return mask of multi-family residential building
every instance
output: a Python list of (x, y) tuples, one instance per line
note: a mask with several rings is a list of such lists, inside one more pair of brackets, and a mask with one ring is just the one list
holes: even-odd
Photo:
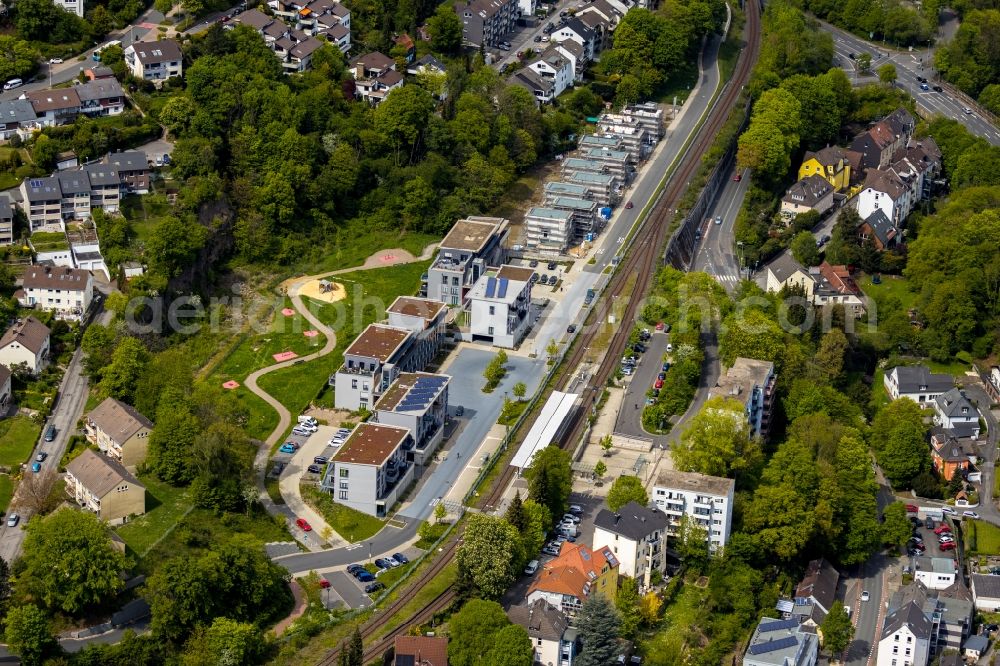
[(97, 117), (119, 115), (125, 111), (125, 93), (121, 86), (115, 78), (93, 80), (76, 86), (75, 90), (80, 101), (80, 113), (92, 117)]
[(664, 110), (655, 103), (650, 102), (628, 105), (622, 109), (621, 114), (627, 118), (631, 118), (647, 129), (651, 135), (657, 141), (663, 138), (667, 129), (664, 120)]
[(715, 387), (710, 389), (709, 397), (719, 397), (736, 400), (744, 405), (751, 436), (766, 439), (769, 433), (773, 408), (776, 379), (773, 362), (738, 357), (726, 373), (720, 376)]
[(732, 479), (666, 469), (661, 469), (652, 484), (652, 498), (658, 509), (667, 515), (669, 522), (666, 534), (671, 537), (678, 537), (682, 520), (687, 519), (706, 532), (706, 538), (711, 552), (716, 552), (727, 544), (731, 531), (734, 489), (735, 485)]
[(803, 577), (795, 590), (788, 616), (804, 626), (815, 628), (819, 628), (822, 624), (836, 599), (837, 588), (839, 583), (840, 574), (832, 564), (824, 558), (810, 561)]
[[(930, 626), (928, 638), (928, 657), (937, 657), (945, 650), (958, 650), (969, 637), (974, 613), (973, 596), (960, 580), (949, 586), (931, 590), (920, 580), (915, 580), (896, 591), (889, 600), (888, 609), (890, 615), (910, 605), (919, 609)], [(890, 661), (897, 658), (897, 666), (902, 664), (906, 657), (917, 656), (913, 653), (906, 655), (906, 643), (902, 641), (897, 652), (893, 653), (892, 648), (896, 647), (894, 639), (887, 645)], [(905, 641), (906, 633), (899, 635)], [(912, 661), (914, 665), (920, 662)]]
[(36, 115), (35, 125), (39, 127), (48, 127), (65, 124), (74, 121), (80, 111), (80, 100), (75, 87), (48, 90), (32, 91), (25, 94), (32, 106)]
[(594, 31), (581, 21), (579, 18), (573, 17), (568, 20), (561, 25), (556, 27), (551, 34), (551, 41), (558, 43), (567, 40), (574, 41), (583, 48), (585, 62), (593, 61), (596, 53), (596, 43), (597, 39)]
[(149, 438), (153, 428), (152, 422), (133, 407), (109, 396), (84, 417), (84, 431), (86, 438), (106, 455), (118, 461), (128, 469), (133, 470), (146, 459), (148, 450)]
[(893, 400), (906, 397), (923, 406), (931, 406), (940, 395), (949, 391), (954, 387), (954, 379), (951, 375), (943, 373), (932, 373), (928, 367), (921, 365), (914, 366), (895, 366), (884, 373), (884, 385), (889, 396)]
[(919, 556), (913, 558), (913, 578), (921, 583), (929, 590), (942, 590), (950, 587), (955, 583), (958, 576), (957, 564), (954, 559), (943, 557), (935, 557)]
[(608, 173), (598, 173), (587, 171), (564, 171), (562, 175), (563, 180), (571, 184), (578, 184), (586, 188), (588, 197), (603, 206), (615, 205), (621, 198), (622, 182), (618, 176)]
[(467, 295), (466, 308), (468, 315), (468, 327), (460, 327), (464, 339), (506, 348), (516, 348), (525, 336), (530, 326), (531, 283), (532, 269), (504, 265), (497, 270), (490, 270), (483, 274)]
[(552, 199), (563, 197), (569, 197), (581, 199), (591, 199), (592, 197), (587, 187), (581, 184), (551, 181), (544, 184), (543, 189), (543, 195), (547, 206)]
[(335, 406), (339, 409), (357, 410), (361, 408), (369, 409), (396, 379), (400, 372), (423, 369), (406, 360), (413, 334), (410, 330), (391, 327), (379, 324), (371, 324), (354, 340), (344, 353), (343, 364), (329, 380), (335, 388)]
[(567, 177), (572, 173), (581, 173), (610, 174), (620, 179), (627, 180), (627, 177), (623, 179), (622, 174), (612, 173), (608, 165), (601, 161), (588, 158), (576, 157), (572, 157), (562, 160), (562, 176)]
[(0, 340), (0, 365), (10, 369), (23, 364), (32, 375), (37, 375), (47, 366), (50, 348), (50, 329), (33, 317), (29, 316), (21, 320), (17, 320), (6, 330)]
[(84, 17), (84, 0), (53, 0), (54, 5), (61, 8), (82, 18)]
[(918, 602), (911, 600), (892, 610), (886, 615), (881, 632), (878, 637), (876, 666), (927, 666), (930, 652), (933, 625)]
[(814, 174), (801, 179), (788, 188), (781, 201), (780, 215), (788, 223), (800, 214), (810, 211), (814, 211), (822, 215), (829, 211), (833, 206), (834, 186), (821, 176)]
[(93, 512), (101, 519), (111, 524), (122, 524), (132, 517), (145, 514), (145, 487), (123, 466), (117, 461), (97, 453), (90, 449), (86, 450), (66, 466), (65, 483), (66, 493), (83, 508)]
[(0, 140), (9, 140), (13, 135), (18, 135), (23, 139), (29, 138), (33, 129), (37, 126), (37, 116), (30, 101), (26, 99), (16, 99), (12, 100), (0, 101)]
[(626, 150), (612, 150), (605, 148), (587, 148), (579, 151), (582, 158), (596, 161), (604, 164), (607, 168), (607, 172), (615, 174), (625, 179), (629, 178), (631, 174), (635, 171), (632, 163), (636, 160), (636, 156), (632, 153)]
[[(79, 208), (75, 208), (73, 218), (64, 214), (65, 219), (89, 218), (91, 209), (100, 209), (107, 213), (114, 213), (119, 212), (122, 186), (120, 175), (114, 167), (105, 163), (98, 162), (82, 167), (81, 172), (89, 190), (89, 208), (84, 213)], [(67, 194), (64, 188), (64, 203)], [(64, 182), (60, 176), (60, 185)]]
[(891, 249), (897, 245), (897, 229), (881, 209), (876, 208), (873, 212), (861, 221), (857, 228), (857, 241), (863, 246), (870, 242), (878, 251)]
[(666, 540), (668, 520), (664, 512), (642, 506), (633, 501), (614, 511), (602, 509), (594, 519), (594, 533), (592, 543), (594, 550), (607, 545), (620, 563), (619, 573), (636, 579), (642, 589), (650, 586), (650, 577), (653, 571), (663, 572), (665, 568)]
[(538, 105), (551, 103), (555, 96), (555, 82), (550, 79), (546, 79), (542, 77), (532, 69), (524, 68), (517, 71), (508, 78), (508, 82), (512, 85), (517, 85), (524, 88), (534, 96)]
[(451, 305), (460, 305), (464, 303), (468, 292), (490, 266), (501, 266), (506, 258), (505, 246), (509, 231), (509, 221), (502, 218), (473, 217), (458, 220), (439, 245), (437, 256), (426, 274), (426, 279), (421, 291), (427, 298)]
[(404, 83), (404, 77), (396, 69), (396, 64), (395, 60), (379, 52), (372, 52), (352, 59), (349, 68), (352, 72), (355, 83), (355, 94), (358, 99), (376, 105), (382, 101), (388, 95), (391, 90), (401, 87)]
[(534, 663), (556, 666), (571, 666), (576, 655), (577, 630), (569, 625), (568, 618), (559, 609), (544, 599), (539, 599), (533, 602), (514, 605), (509, 608), (507, 613), (511, 623), (520, 626), (526, 630), (534, 651)]
[(27, 178), (23, 180), (20, 187), (21, 195), (21, 206), (24, 211), (29, 223), (29, 232), (40, 230), (61, 230), (63, 217), (62, 191), (58, 177), (48, 177), (46, 178)]
[(539, 207), (531, 207), (525, 215), (525, 244), (530, 249), (545, 252), (563, 253), (569, 248), (575, 235), (574, 213), (569, 210), (557, 210), (553, 208)]
[(934, 426), (931, 430), (930, 443), (932, 464), (933, 470), (948, 482), (956, 473), (963, 475), (973, 469), (979, 455), (977, 444), (977, 438), (951, 429)]
[(542, 570), (531, 584), (526, 595), (528, 605), (542, 599), (568, 615), (574, 615), (591, 595), (601, 595), (613, 602), (617, 592), (619, 562), (608, 546), (592, 550), (585, 545), (564, 542), (557, 557), (544, 565)]
[(251, 9), (237, 16), (226, 26), (245, 25), (256, 30), (279, 59), (286, 74), (298, 73), (310, 69), (313, 55), (324, 45), (316, 36), (321, 35), (345, 54), (350, 48), (350, 12), (332, 0), (317, 0), (307, 3), (272, 0), (269, 4), (277, 16), (286, 18), (291, 25), (287, 24), (279, 18), (269, 16), (256, 9)]
[(467, 0), (454, 3), (454, 9), (463, 23), (463, 44), (474, 47), (498, 47), (504, 37), (514, 30), (519, 13), (518, 8), (518, 0)]
[(893, 155), (901, 148), (906, 146), (913, 132), (915, 125), (915, 120), (905, 109), (899, 108), (884, 119), (876, 123), (866, 131), (861, 133), (855, 137), (850, 146), (850, 150), (862, 154), (861, 163), (864, 169), (880, 169), (888, 166)]
[(114, 153), (110, 153), (104, 158), (103, 162), (117, 172), (125, 193), (148, 194), (150, 181), (150, 169), (146, 152), (133, 150)]
[(656, 114), (644, 109), (638, 109), (631, 113), (625, 112), (617, 114), (607, 113), (601, 114), (598, 121), (598, 130), (603, 136), (618, 138), (621, 142), (621, 149), (626, 150), (642, 158), (646, 157), (661, 138), (661, 128), (656, 125), (655, 118)]
[(573, 81), (582, 81), (585, 69), (585, 52), (582, 46), (571, 40), (565, 40), (554, 44), (551, 46), (560, 54), (568, 60), (571, 66)]
[(958, 388), (953, 388), (935, 397), (933, 402), (934, 422), (943, 428), (951, 430), (962, 430), (971, 433), (973, 437), (979, 437), (979, 420), (980, 416), (977, 407), (973, 405), (964, 392)]
[(806, 151), (798, 171), (798, 178), (802, 180), (813, 175), (822, 177), (838, 192), (848, 191), (853, 183), (860, 178), (862, 167), (861, 163), (862, 154), (836, 146), (828, 146), (816, 152)]
[(93, 297), (93, 283), (91, 274), (87, 271), (73, 268), (44, 266), (35, 265), (28, 268), (23, 275), (21, 289), (15, 294), (23, 307), (36, 307), (42, 310), (55, 312), (57, 318), (79, 319), (89, 310)]
[(407, 461), (426, 466), (443, 438), (444, 426), (448, 412), (448, 387), (452, 377), (446, 375), (404, 372), (399, 374), (396, 380), (374, 405), (374, 414), (370, 422), (401, 427), (410, 431), (414, 446), (406, 455)]
[(814, 628), (801, 625), (795, 620), (782, 620), (765, 617), (760, 620), (749, 642), (742, 661), (743, 666), (815, 666), (818, 658), (819, 638)]
[(57, 171), (56, 177), (61, 195), (61, 215), (63, 220), (82, 219), (89, 218), (91, 211), (91, 187), (87, 172), (80, 170)]
[(407, 454), (414, 446), (409, 429), (366, 422), (358, 425), (330, 461), (322, 485), (324, 489), (331, 493), (336, 502), (370, 515), (385, 517), (412, 482), (414, 477), (414, 466), (407, 461)]
[(309, 2), (302, 0), (271, 0), (267, 4), (278, 18), (293, 28), (307, 33), (312, 36), (324, 36), (328, 42), (337, 46), (342, 53), (347, 53), (351, 48), (350, 33), (350, 11), (342, 4), (333, 0), (313, 0)]
[(809, 302), (817, 306), (842, 305), (848, 314), (858, 317), (865, 311), (865, 302), (863, 293), (855, 282), (846, 266), (832, 266), (824, 262), (819, 266), (806, 269), (793, 258), (790, 252), (786, 251), (780, 254), (766, 266), (766, 292), (779, 292), (783, 289), (801, 289), (803, 297)]
[(10, 199), (6, 196), (0, 196), (0, 245), (8, 245), (13, 243), (14, 239), (14, 214)]
[(857, 208), (860, 218), (865, 219), (876, 210), (881, 210), (892, 222), (894, 226), (899, 227), (912, 209), (914, 201), (911, 186), (901, 180), (897, 174), (887, 169), (870, 169), (867, 173), (861, 190), (857, 197)]
[(622, 138), (616, 135), (594, 134), (584, 134), (578, 142), (578, 147), (582, 149), (597, 148), (607, 148), (611, 150), (619, 150), (623, 144)]
[(553, 88), (552, 95), (557, 97), (574, 83), (574, 71), (573, 62), (554, 47), (551, 46), (540, 54), (538, 58), (528, 64), (528, 68), (535, 72), (540, 78), (553, 82)]
[(156, 81), (162, 81), (183, 75), (183, 54), (179, 44), (170, 38), (149, 42), (135, 42), (124, 49), (124, 58), (133, 76), (141, 80)]
[(447, 306), (439, 301), (407, 296), (400, 296), (386, 310), (388, 326), (410, 330), (414, 334), (408, 354), (412, 358), (415, 367), (424, 367), (437, 356), (444, 341), (448, 310)]
[(29, 178), (22, 181), (20, 188), (22, 197), (21, 206), (27, 217), (31, 231), (62, 231), (64, 221), (77, 219), (84, 220), (90, 218), (92, 210), (98, 208), (108, 213), (118, 212), (123, 190), (128, 191), (127, 182), (123, 184), (121, 175), (113, 165), (106, 161), (89, 164), (78, 168), (59, 171), (53, 176), (45, 178)]

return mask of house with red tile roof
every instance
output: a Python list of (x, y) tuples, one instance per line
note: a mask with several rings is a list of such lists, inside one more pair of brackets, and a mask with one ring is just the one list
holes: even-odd
[(564, 542), (557, 558), (546, 564), (541, 573), (529, 588), (526, 599), (529, 604), (542, 599), (567, 614), (575, 614), (586, 599), (595, 594), (600, 594), (613, 602), (618, 585), (619, 562), (608, 546), (592, 550), (585, 545)]

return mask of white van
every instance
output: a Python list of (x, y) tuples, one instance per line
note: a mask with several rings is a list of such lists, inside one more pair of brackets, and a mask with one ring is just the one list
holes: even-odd
[(538, 560), (531, 560), (527, 565), (525, 569), (524, 568), (524, 573), (528, 575), (532, 575), (538, 570), (539, 564)]
[(23, 85), (22, 79), (18, 78), (14, 78), (9, 80), (4, 84), (3, 88), (5, 91), (12, 90), (19, 87)]
[(318, 425), (318, 423), (314, 417), (305, 415), (301, 415), (297, 417), (297, 423), (302, 424), (314, 426)]

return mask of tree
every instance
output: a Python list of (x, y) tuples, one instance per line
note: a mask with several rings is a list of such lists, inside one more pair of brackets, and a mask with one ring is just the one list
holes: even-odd
[(347, 663), (351, 666), (364, 666), (364, 657), (363, 642), (358, 625), (355, 625), (348, 651)]
[(516, 577), (524, 556), (519, 532), (504, 519), (479, 514), (470, 516), (457, 557), (458, 567), (485, 599), (499, 599)]
[(435, 507), (434, 514), (435, 522), (438, 523), (442, 522), (447, 515), (447, 509), (443, 503), (439, 502)]
[(897, 79), (897, 70), (895, 64), (890, 62), (884, 64), (877, 69), (877, 74), (880, 82), (889, 87), (894, 86)]
[(640, 604), (640, 615), (642, 616), (643, 624), (647, 626), (654, 626), (659, 619), (659, 614), (663, 604), (663, 599), (654, 591), (650, 589), (642, 598)]
[(163, 394), (156, 412), (156, 425), (150, 436), (148, 465), (156, 473), (159, 478), (174, 485), (183, 485), (194, 479), (196, 471), (193, 450), (194, 444), (203, 431), (202, 424), (194, 414), (186, 395), (172, 388), (168, 388)]
[(923, 420), (924, 414), (918, 404), (907, 398), (901, 398), (890, 403), (877, 414), (872, 423), (870, 443), (875, 452), (880, 466), (888, 479), (896, 488), (907, 488), (915, 476), (930, 468), (930, 458), (925, 439), (927, 428)]
[(501, 606), (496, 602), (477, 599), (472, 599), (464, 604), (460, 610), (452, 616), (449, 622), (450, 639), (448, 653), (449, 663), (455, 666), (477, 666), (483, 663), (482, 659), (492, 648), (496, 637), (510, 622)]
[(518, 382), (513, 386), (512, 391), (513, 395), (520, 401), (526, 396), (527, 388), (524, 382)]
[(649, 499), (640, 479), (638, 477), (629, 475), (624, 475), (617, 478), (612, 485), (607, 497), (607, 502), (608, 506), (613, 512), (617, 512), (620, 508), (633, 501), (644, 507), (648, 505)]
[(866, 52), (862, 52), (857, 56), (856, 61), (857, 67), (860, 72), (864, 73), (870, 70), (872, 62), (872, 57), (870, 53)]
[(584, 602), (576, 619), (583, 645), (580, 655), (574, 662), (580, 666), (606, 666), (614, 661), (617, 650), (617, 643), (621, 619), (609, 600), (599, 594), (592, 594)]
[(608, 469), (606, 464), (602, 461), (598, 461), (594, 468), (594, 475), (599, 481), (607, 473)]
[(527, 516), (524, 509), (519, 490), (518, 489), (505, 514), (505, 520), (519, 532), (523, 532), (527, 525)]
[(523, 472), (528, 482), (529, 495), (533, 500), (546, 507), (552, 516), (559, 516), (565, 511), (572, 486), (571, 458), (569, 454), (558, 447), (550, 445), (536, 452), (529, 467)]
[(257, 663), (265, 650), (266, 643), (260, 629), (250, 623), (239, 622), (223, 617), (217, 617), (207, 629), (197, 632), (188, 643), (184, 655), (183, 663), (192, 666), (210, 663), (240, 665)]
[(551, 513), (545, 507), (533, 500), (529, 499), (523, 502), (523, 508), (525, 516), (525, 527), (521, 532), (521, 540), (526, 559), (532, 554), (539, 552), (545, 543), (545, 535), (552, 521)]
[(802, 231), (795, 236), (791, 242), (790, 249), (796, 261), (807, 267), (815, 266), (821, 263), (819, 251), (816, 244), (816, 240), (812, 233), (808, 231)]
[(735, 313), (726, 318), (720, 341), (720, 358), (725, 366), (731, 367), (737, 357), (749, 358), (774, 362), (780, 367), (783, 354), (787, 347), (781, 327), (764, 313), (755, 308), (741, 313)]
[(510, 624), (502, 629), (493, 637), (493, 646), (485, 655), (480, 663), (489, 664), (493, 666), (533, 666), (534, 648), (526, 629), (518, 625)]
[(52, 631), (49, 619), (45, 612), (33, 604), (21, 604), (13, 607), (8, 611), (6, 618), (5, 641), (12, 652), (20, 657), (22, 663), (26, 666), (36, 666), (42, 663), (45, 656), (52, 653), (59, 648)]
[(546, 352), (549, 358), (550, 365), (555, 359), (558, 355), (560, 349), (558, 344), (553, 338), (546, 347)]
[(762, 452), (758, 441), (750, 437), (750, 432), (743, 405), (731, 398), (716, 397), (708, 400), (682, 433), (680, 440), (671, 450), (674, 462), (678, 470), (724, 477), (730, 477), (754, 470), (762, 459)]
[(100, 379), (102, 371), (111, 361), (111, 355), (115, 347), (114, 343), (116, 336), (115, 331), (110, 328), (99, 323), (95, 322), (87, 326), (82, 337), (81, 346), (85, 355), (83, 365), (85, 373), (96, 383)]
[(48, 609), (76, 615), (113, 597), (125, 587), (121, 574), (129, 565), (129, 559), (112, 545), (109, 528), (93, 513), (62, 509), (40, 520), (33, 520), (25, 527), (28, 533), (24, 543), (24, 550), (16, 583), (20, 595), (36, 600)]
[(454, 10), (454, 8), (445, 4), (438, 6), (434, 14), (427, 21), (433, 47), (438, 51), (448, 54), (457, 54), (461, 46), (464, 26), (461, 19)]
[(821, 625), (821, 629), (824, 647), (831, 656), (839, 655), (845, 651), (853, 639), (855, 628), (850, 619), (842, 602), (835, 600)]
[(912, 533), (912, 526), (907, 515), (905, 505), (900, 502), (892, 502), (883, 512), (883, 521), (881, 526), (883, 543), (893, 546), (900, 547), (907, 543)]
[(111, 363), (104, 369), (99, 387), (99, 394), (106, 397), (112, 397), (129, 404), (134, 404), (139, 381), (144, 371), (149, 356), (143, 344), (136, 338), (128, 336), (121, 339), (111, 356)]
[(709, 558), (709, 550), (707, 530), (699, 525), (686, 514), (681, 519), (677, 542), (677, 551), (688, 568), (697, 571), (702, 571)]
[(846, 336), (840, 328), (834, 328), (824, 334), (813, 360), (814, 366), (826, 382), (834, 382), (842, 375), (845, 355), (849, 347), (849, 343)]
[(605, 457), (609, 456), (614, 444), (612, 435), (609, 433), (602, 437), (600, 441), (600, 445), (603, 453), (601, 454)]
[(40, 56), (38, 52), (26, 42), (10, 36), (0, 36), (0, 79), (7, 80), (12, 78), (25, 76), (31, 72)]
[(627, 639), (634, 637), (642, 621), (640, 610), (641, 599), (639, 594), (637, 581), (633, 577), (623, 576), (620, 580), (619, 588), (615, 597), (615, 607), (621, 619), (621, 636)]

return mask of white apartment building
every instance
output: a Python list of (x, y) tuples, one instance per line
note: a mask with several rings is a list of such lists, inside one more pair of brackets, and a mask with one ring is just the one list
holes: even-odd
[(930, 406), (940, 395), (949, 391), (954, 385), (954, 379), (951, 375), (943, 373), (932, 373), (928, 367), (921, 365), (915, 366), (897, 366), (887, 371), (884, 376), (884, 385), (888, 394), (894, 400), (904, 397), (909, 398), (923, 407)]
[(724, 375), (720, 375), (716, 386), (710, 389), (709, 398), (718, 397), (737, 400), (744, 405), (752, 437), (767, 438), (769, 431), (773, 409), (773, 402), (776, 379), (773, 362), (738, 357)]
[(162, 81), (183, 75), (183, 55), (179, 44), (170, 38), (157, 41), (149, 42), (136, 42), (128, 46), (124, 51), (124, 59), (134, 77), (142, 80), (157, 81)]
[(819, 638), (814, 629), (801, 626), (797, 620), (780, 620), (773, 618), (765, 617), (760, 620), (748, 645), (742, 661), (743, 666), (815, 666), (818, 656)]
[(576, 640), (578, 633), (576, 629), (570, 626), (566, 615), (560, 610), (543, 599), (539, 599), (533, 602), (511, 606), (507, 613), (511, 623), (523, 627), (527, 632), (532, 644), (534, 653), (534, 663), (549, 666), (571, 666), (576, 653)]
[(957, 578), (957, 563), (953, 559), (945, 557), (932, 557), (921, 556), (913, 558), (913, 575), (915, 580), (921, 582), (929, 590), (943, 590), (954, 584)]
[(525, 336), (530, 326), (531, 283), (532, 269), (504, 265), (498, 270), (490, 270), (482, 276), (469, 293), (467, 300), (468, 325), (460, 328), (463, 338), (468, 341), (481, 342), (505, 348), (515, 348)]
[(408, 488), (414, 477), (414, 466), (406, 461), (407, 453), (414, 446), (409, 430), (395, 426), (366, 423), (359, 424), (331, 460), (322, 487), (333, 495), (334, 501), (367, 514), (382, 517), (387, 516), (399, 498)]
[(472, 217), (457, 221), (438, 246), (438, 254), (422, 280), (421, 296), (451, 305), (463, 305), (467, 293), (488, 267), (502, 265), (506, 256), (505, 244), (509, 234), (509, 221), (502, 218)]
[(405, 373), (401, 373), (396, 380), (375, 404), (373, 417), (370, 422), (406, 428), (411, 434), (414, 446), (407, 454), (407, 461), (422, 465), (426, 465), (443, 438), (444, 426), (448, 411), (448, 388), (451, 376), (427, 373)]
[(649, 587), (651, 573), (655, 570), (663, 571), (665, 566), (666, 538), (669, 520), (663, 512), (645, 507), (631, 501), (616, 512), (603, 508), (594, 519), (593, 550), (609, 547), (620, 563), (619, 573), (636, 579), (642, 589)]
[(88, 311), (93, 299), (93, 284), (92, 275), (87, 271), (75, 268), (43, 266), (36, 265), (28, 268), (22, 277), (22, 288), (15, 293), (22, 307), (37, 307), (42, 310), (55, 312), (57, 318), (68, 319), (80, 319)]
[(400, 295), (386, 310), (388, 326), (410, 330), (413, 334), (413, 340), (408, 355), (413, 358), (415, 367), (424, 367), (436, 357), (444, 341), (447, 320), (448, 308), (444, 303), (428, 299)]
[(53, 4), (64, 9), (64, 10), (77, 15), (82, 18), (84, 17), (84, 0), (53, 0)]
[(917, 603), (910, 601), (892, 611), (886, 616), (878, 642), (876, 666), (927, 666), (933, 626)]
[(413, 334), (408, 330), (373, 323), (354, 340), (345, 352), (343, 364), (329, 381), (335, 388), (335, 406), (339, 409), (357, 410), (363, 407), (369, 410), (383, 392), (394, 382), (401, 371), (420, 369), (415, 367), (402, 367)]
[(669, 523), (667, 529), (668, 536), (677, 537), (682, 520), (685, 516), (706, 531), (710, 551), (714, 553), (726, 545), (730, 536), (735, 483), (731, 479), (673, 470), (661, 469), (652, 485), (652, 498), (657, 507), (667, 515)]
[(528, 67), (544, 80), (554, 82), (553, 96), (557, 97), (574, 83), (574, 69), (573, 62), (552, 45), (533, 62), (529, 63)]
[(543, 207), (531, 207), (525, 215), (525, 245), (532, 250), (562, 253), (570, 246), (575, 233), (574, 216), (572, 211)]
[(0, 365), (10, 369), (20, 364), (24, 364), (32, 375), (36, 375), (47, 366), (50, 347), (50, 329), (33, 317), (29, 316), (22, 320), (16, 321), (0, 338)]
[(960, 429), (972, 433), (974, 437), (979, 437), (979, 412), (961, 389), (953, 388), (936, 397), (933, 404), (934, 416), (934, 422), (943, 428), (955, 430)]

